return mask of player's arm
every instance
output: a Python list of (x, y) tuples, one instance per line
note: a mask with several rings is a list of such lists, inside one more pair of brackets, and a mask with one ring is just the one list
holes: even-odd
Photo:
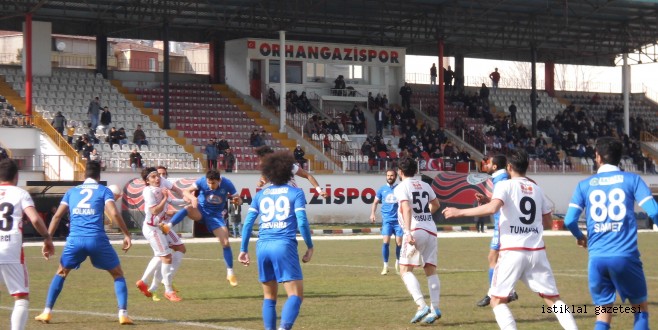
[(585, 201), (581, 192), (580, 185), (578, 185), (575, 190), (571, 200), (568, 207), (564, 220), (565, 226), (579, 242), (585, 238), (585, 236), (578, 226), (578, 220), (580, 216), (584, 209)]
[(29, 206), (23, 210), (25, 214), (31, 222), (36, 231), (44, 238), (44, 245), (42, 249), (42, 255), (47, 259), (49, 259), (49, 256), (54, 255), (54, 247), (51, 236), (48, 231), (43, 220), (39, 215), (34, 206)]
[(259, 188), (262, 187), (268, 183), (269, 181), (266, 177), (261, 175), (257, 184), (258, 189)]
[(654, 224), (658, 224), (658, 204), (652, 195), (650, 190), (644, 181), (638, 177), (638, 180), (634, 194), (636, 196), (640, 196), (639, 198), (637, 197), (636, 198), (638, 205), (647, 213), (648, 217), (652, 220)]
[(489, 203), (481, 205), (477, 207), (465, 209), (459, 209), (450, 207), (443, 209), (443, 214), (446, 219), (460, 217), (471, 217), (486, 216), (491, 215), (497, 212), (503, 205), (502, 200), (498, 199), (492, 199)]
[(167, 197), (168, 192), (166, 189), (162, 189), (163, 198), (162, 198), (160, 202), (156, 204), (149, 207), (151, 214), (156, 215), (160, 214), (164, 209), (168, 200), (168, 195)]
[(132, 245), (131, 238), (131, 234), (130, 234), (126, 225), (113, 200), (108, 200), (105, 204), (105, 208), (107, 212), (110, 216), (114, 223), (116, 223), (120, 230), (124, 234), (123, 245), (123, 250), (127, 252)]
[(542, 214), (542, 223), (544, 230), (550, 229), (552, 225), (552, 219), (553, 221), (552, 213)]
[(249, 208), (242, 230), (241, 237), (242, 237), (241, 241), (240, 252), (238, 256), (238, 261), (242, 263), (243, 265), (248, 266), (250, 262), (250, 258), (248, 254), (248, 249), (249, 241), (251, 237), (254, 223), (259, 214), (257, 207), (256, 200), (255, 198), (251, 205)]
[(298, 225), (298, 229), (307, 247), (307, 250), (301, 260), (305, 263), (310, 261), (312, 257), (314, 251), (314, 247), (311, 236), (310, 226), (308, 221), (306, 212), (305, 207), (305, 198), (303, 192), (300, 190), (296, 198), (294, 210)]
[(194, 194), (198, 189), (198, 187), (194, 184), (191, 185), (191, 186), (184, 189), (183, 192), (183, 196), (185, 201), (187, 201), (192, 204), (192, 206), (196, 208), (198, 205), (198, 200), (196, 196)]
[(412, 212), (410, 204), (408, 200), (399, 200), (398, 202), (399, 204), (400, 214), (402, 218), (402, 227), (405, 237), (408, 237), (410, 245), (414, 243), (413, 235), (412, 237), (411, 233), (411, 222)]
[(371, 223), (375, 223), (376, 217), (376, 212), (378, 203), (380, 202), (378, 198), (376, 197), (373, 202), (371, 208), (371, 213), (370, 217)]
[(438, 199), (436, 198), (432, 200), (429, 205), (430, 213), (434, 214), (435, 212), (439, 210), (440, 206), (440, 203)]
[(68, 212), (68, 206), (69, 205), (61, 203), (52, 218), (48, 229), (49, 234), (51, 237), (55, 234), (54, 233), (58, 227), (62, 217)]
[(328, 195), (320, 186), (318, 182), (313, 175), (309, 173), (305, 170), (302, 168), (300, 166), (296, 173), (297, 176), (307, 179), (312, 185), (315, 189), (317, 193), (321, 195), (324, 198), (328, 197)]

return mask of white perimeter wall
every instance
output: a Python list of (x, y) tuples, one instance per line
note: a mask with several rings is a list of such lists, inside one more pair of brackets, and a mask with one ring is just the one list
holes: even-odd
[[(52, 43), (51, 38), (52, 24), (49, 22), (44, 22), (32, 21), (32, 72), (33, 76), (51, 76), (51, 52)], [(25, 60), (26, 58), (25, 43), (27, 38), (24, 39), (23, 56), (23, 73), (26, 74), (26, 64)], [(25, 34), (25, 22), (22, 27)]]

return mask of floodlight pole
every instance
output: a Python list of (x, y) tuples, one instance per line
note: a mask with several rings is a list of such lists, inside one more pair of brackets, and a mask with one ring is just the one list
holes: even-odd
[(170, 129), (170, 89), (169, 91), (170, 73), (169, 67), (170, 65), (170, 58), (169, 51), (170, 53), (169, 40), (169, 23), (166, 18), (163, 23), (162, 31), (163, 45), (163, 103), (163, 129), (167, 130)]
[(630, 67), (628, 63), (628, 55), (625, 51), (622, 56), (623, 60), (622, 73), (622, 89), (623, 97), (624, 119), (624, 132), (630, 136), (629, 115), (629, 109), (630, 79)]
[(279, 132), (283, 134), (286, 130), (286, 68), (285, 53), (286, 55), (285, 44), (285, 31), (279, 31), (280, 43), (280, 63), (279, 67), (280, 83), (280, 106), (280, 127)]
[(438, 85), (437, 84), (439, 102), (438, 121), (440, 129), (445, 127), (445, 105), (444, 76), (444, 71), (443, 62), (444, 58), (443, 54), (444, 50), (444, 41), (441, 37), (438, 42), (438, 48), (439, 64), (437, 69), (439, 78)]
[(537, 102), (538, 94), (537, 96), (536, 75), (536, 70), (537, 50), (534, 41), (531, 45), (531, 93), (530, 97), (531, 103), (531, 118), (532, 136), (535, 137), (537, 136), (537, 129), (536, 125), (537, 119)]

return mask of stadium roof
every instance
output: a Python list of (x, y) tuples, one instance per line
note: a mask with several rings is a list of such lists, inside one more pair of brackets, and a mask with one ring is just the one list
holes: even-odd
[(23, 0), (0, 0), (0, 29), (20, 31), (26, 12), (32, 12), (34, 20), (53, 22), (53, 34), (94, 35), (101, 32), (109, 37), (160, 40), (163, 22), (168, 21), (170, 39), (176, 41), (207, 42), (213, 37), (225, 40), (248, 37), (259, 38), (278, 38), (278, 30), (285, 30), (289, 40), (314, 41), (406, 47), (408, 54), (437, 56), (437, 40), (442, 37), (445, 42), (444, 56), (462, 55), (467, 57), (508, 60), (529, 61), (531, 44), (536, 44), (539, 62), (551, 61), (558, 63), (600, 65), (614, 65), (615, 56), (623, 52), (631, 52), (658, 40), (658, 5), (655, 1), (607, 0), (572, 1), (566, 0), (292, 0), (98, 0), (72, 1)]

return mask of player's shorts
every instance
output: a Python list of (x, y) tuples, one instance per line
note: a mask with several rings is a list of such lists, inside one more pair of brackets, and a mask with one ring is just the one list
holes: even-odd
[(0, 264), (0, 283), (5, 283), (9, 294), (15, 297), (20, 297), (25, 296), (29, 294), (29, 285), (27, 268), (25, 264), (17, 263), (13, 263), (11, 264)]
[(174, 230), (170, 229), (169, 233), (165, 235), (169, 246), (179, 246), (184, 244), (181, 238), (180, 237)]
[(498, 229), (494, 229), (494, 230), (492, 238), (490, 245), (490, 249), (492, 250), (499, 251), (500, 249), (500, 236), (499, 231)]
[(89, 257), (94, 267), (105, 270), (110, 270), (115, 268), (120, 265), (120, 261), (116, 252), (110, 243), (108, 237), (74, 237), (68, 236), (60, 261), (61, 265), (65, 268), (70, 269), (76, 269)]
[(258, 265), (259, 281), (263, 283), (275, 280), (279, 283), (303, 279), (301, 267), (297, 247), (297, 240), (286, 240), (257, 241), (257, 261)]
[(530, 289), (543, 297), (557, 297), (559, 294), (550, 264), (547, 258), (545, 250), (507, 250), (501, 251), (494, 272), (488, 295), (494, 297), (505, 298), (513, 291), (516, 281), (521, 280)]
[(160, 257), (170, 255), (173, 251), (169, 248), (169, 244), (167, 236), (160, 230), (156, 228), (152, 228), (147, 230), (143, 230), (143, 234), (149, 243), (153, 251), (155, 257)]
[(437, 265), (437, 255), (438, 245), (436, 233), (432, 233), (418, 228), (418, 230), (411, 231), (415, 241), (415, 245), (410, 245), (407, 241), (406, 236), (403, 241), (400, 253), (400, 257), (399, 264), (402, 265), (418, 267), (423, 266), (423, 264)]
[(202, 220), (201, 220), (205, 225), (208, 230), (212, 232), (213, 231), (218, 228), (223, 227), (227, 227), (224, 219), (222, 214), (221, 213), (217, 214), (211, 214), (210, 212), (202, 211), (201, 212), (202, 216)]
[(638, 304), (647, 300), (647, 286), (642, 263), (638, 257), (591, 257), (588, 266), (590, 292), (595, 305), (599, 306), (614, 303), (616, 296), (616, 292), (618, 292), (623, 303), (627, 299), (633, 304)]
[(402, 237), (404, 234), (403, 230), (399, 224), (396, 219), (396, 221), (383, 221), (382, 223), (381, 234), (384, 236), (390, 236), (394, 234), (397, 237)]

